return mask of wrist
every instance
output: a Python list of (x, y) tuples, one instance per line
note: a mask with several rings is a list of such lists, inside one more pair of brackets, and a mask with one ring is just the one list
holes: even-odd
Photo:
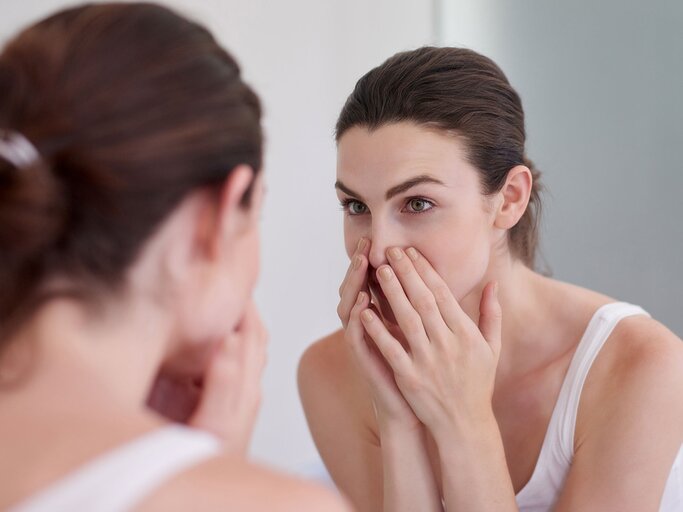
[(391, 417), (378, 413), (377, 418), (378, 431), (379, 431), (381, 437), (391, 436), (392, 437), (418, 435), (422, 435), (425, 427), (415, 418), (411, 419)]
[(500, 430), (496, 419), (492, 409), (486, 409), (475, 415), (453, 415), (429, 427), (429, 429), (437, 445), (450, 445), (461, 442), (472, 443), (476, 443), (500, 436)]

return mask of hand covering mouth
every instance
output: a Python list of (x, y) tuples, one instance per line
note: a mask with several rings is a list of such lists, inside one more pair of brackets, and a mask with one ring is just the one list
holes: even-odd
[(368, 285), (371, 295), (371, 301), (377, 308), (385, 324), (391, 324), (395, 326), (397, 325), (397, 321), (389, 303), (377, 280), (374, 269), (370, 270), (368, 278)]

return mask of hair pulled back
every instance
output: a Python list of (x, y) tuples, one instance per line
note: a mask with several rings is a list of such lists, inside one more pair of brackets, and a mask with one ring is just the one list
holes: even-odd
[(41, 297), (41, 285), (52, 276), (64, 276), (88, 290), (112, 290), (122, 283), (124, 274), (154, 230), (188, 193), (201, 187), (218, 187), (235, 167), (244, 163), (260, 171), (262, 154), (261, 108), (256, 94), (242, 81), (237, 63), (203, 27), (163, 7), (148, 3), (90, 4), (64, 10), (24, 30), (7, 44), (0, 56), (0, 133), (19, 133), (33, 144), (41, 157), (28, 166), (18, 166), (0, 157), (0, 340), (34, 310)]

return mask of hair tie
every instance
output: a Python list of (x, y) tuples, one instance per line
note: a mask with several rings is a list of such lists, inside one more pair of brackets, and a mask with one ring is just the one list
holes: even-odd
[(21, 169), (28, 167), (38, 161), (40, 157), (39, 153), (33, 144), (24, 136), (18, 132), (10, 131), (3, 131), (0, 137), (0, 157), (13, 164), (16, 168)]

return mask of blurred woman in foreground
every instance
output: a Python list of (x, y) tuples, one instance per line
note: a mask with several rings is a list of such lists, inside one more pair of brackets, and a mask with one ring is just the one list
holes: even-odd
[(241, 79), (238, 65), (203, 27), (153, 4), (103, 4), (78, 7), (60, 12), (21, 32), (0, 54), (0, 408), (0, 508), (18, 511), (227, 510), (344, 510), (344, 506), (324, 490), (261, 469), (243, 460), (258, 407), (266, 334), (251, 299), (258, 272), (258, 219), (262, 201), (260, 104), (256, 95)]

